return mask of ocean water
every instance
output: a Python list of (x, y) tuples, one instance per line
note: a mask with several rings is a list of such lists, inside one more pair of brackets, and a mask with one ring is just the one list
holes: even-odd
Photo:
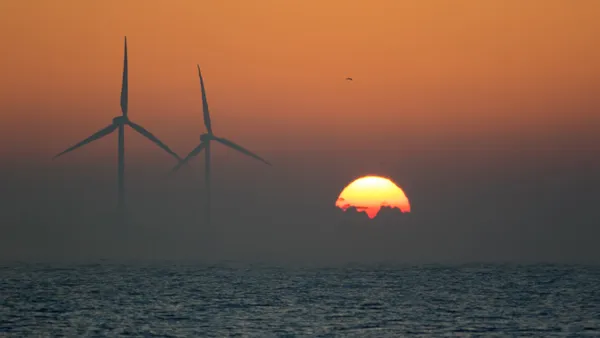
[(563, 337), (600, 336), (600, 267), (556, 265), (459, 265), (453, 266), (431, 265), (351, 265), (328, 268), (231, 263), (213, 265), (164, 263), (140, 264), (103, 264), (88, 265), (10, 264), (0, 267), (0, 336), (31, 337), (85, 336), (194, 337), (215, 336), (282, 337), (304, 336), (313, 337), (338, 336), (362, 337), (443, 336), (515, 336)]

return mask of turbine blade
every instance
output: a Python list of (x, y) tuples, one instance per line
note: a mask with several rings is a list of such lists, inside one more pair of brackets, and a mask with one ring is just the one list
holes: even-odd
[(156, 137), (151, 133), (141, 126), (131, 121), (126, 122), (130, 126), (136, 131), (154, 143), (173, 156), (179, 161), (183, 160), (165, 144), (162, 142)]
[(201, 88), (203, 107), (203, 111), (204, 123), (208, 133), (212, 133), (212, 129), (209, 110), (208, 103), (207, 101), (205, 88), (199, 65), (197, 65)]
[(111, 124), (82, 141), (71, 147), (62, 152), (55, 156), (53, 157), (56, 158), (64, 154), (74, 150), (82, 146), (92, 142), (105, 136), (113, 132), (113, 131), (119, 126), (115, 124)]
[(202, 142), (186, 156), (186, 158), (180, 161), (171, 171), (171, 173), (173, 173), (180, 169), (179, 168), (185, 164), (193, 157), (197, 155), (206, 147), (206, 143)]
[(128, 67), (127, 44), (127, 40), (125, 36), (124, 55), (124, 61), (123, 72), (122, 83), (121, 98), (121, 102), (120, 102), (123, 115), (127, 115), (128, 109)]
[(271, 163), (270, 163), (264, 159), (259, 156), (240, 146), (231, 141), (224, 138), (214, 137), (214, 141), (215, 140), (240, 152), (246, 155), (254, 158), (267, 164), (271, 166)]

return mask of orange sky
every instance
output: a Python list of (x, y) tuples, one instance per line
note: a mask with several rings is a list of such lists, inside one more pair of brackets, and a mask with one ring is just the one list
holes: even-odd
[[(216, 133), (229, 137), (267, 157), (282, 148), (294, 150), (328, 140), (322, 147), (353, 146), (369, 140), (383, 146), (399, 134), (408, 133), (426, 138), (445, 133), (484, 134), (490, 132), (515, 134), (551, 132), (598, 123), (600, 80), (600, 0), (559, 1), (481, 0), (444, 1), (356, 0), (150, 1), (37, 1), (5, 0), (0, 3), (0, 110), (4, 119), (0, 125), (0, 153), (40, 153), (52, 155), (109, 123), (119, 112), (123, 36), (128, 35), (130, 64), (130, 117), (153, 132), (181, 155), (192, 149), (203, 130), (199, 86), (195, 71), (196, 62), (202, 66)], [(128, 139), (148, 151), (154, 146), (138, 137)], [(113, 153), (115, 140), (94, 149)], [(303, 139), (304, 145), (298, 137), (313, 135), (313, 140)], [(353, 84), (343, 81), (348, 76), (355, 78)], [(12, 146), (17, 142), (25, 142), (17, 149)]]

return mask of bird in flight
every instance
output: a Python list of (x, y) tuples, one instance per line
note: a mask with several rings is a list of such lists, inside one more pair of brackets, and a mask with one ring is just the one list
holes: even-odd
[(344, 80), (350, 81), (354, 81), (353, 80), (351, 77), (348, 77)]

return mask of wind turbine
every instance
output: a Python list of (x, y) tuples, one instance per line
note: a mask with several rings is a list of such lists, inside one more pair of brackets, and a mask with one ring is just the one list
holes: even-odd
[(111, 124), (90, 136), (84, 140), (56, 155), (53, 159), (76, 149), (110, 134), (118, 128), (118, 201), (117, 206), (120, 212), (124, 210), (124, 185), (125, 151), (124, 144), (125, 126), (129, 126), (176, 158), (181, 162), (181, 158), (175, 153), (171, 149), (143, 127), (131, 121), (128, 116), (128, 68), (127, 45), (127, 40), (125, 36), (124, 55), (124, 61), (120, 104), (121, 106), (122, 115), (115, 117)]
[(172, 169), (172, 173), (178, 170), (182, 165), (186, 164), (193, 157), (199, 154), (203, 150), (205, 150), (205, 179), (207, 199), (206, 206), (207, 221), (210, 225), (210, 211), (211, 203), (210, 180), (210, 160), (211, 142), (216, 141), (222, 144), (265, 163), (271, 166), (269, 162), (239, 145), (227, 139), (215, 136), (213, 132), (210, 117), (209, 109), (207, 101), (205, 88), (199, 65), (197, 65), (200, 83), (203, 106), (203, 114), (204, 122), (207, 132), (200, 135), (200, 144), (194, 149), (181, 161)]

